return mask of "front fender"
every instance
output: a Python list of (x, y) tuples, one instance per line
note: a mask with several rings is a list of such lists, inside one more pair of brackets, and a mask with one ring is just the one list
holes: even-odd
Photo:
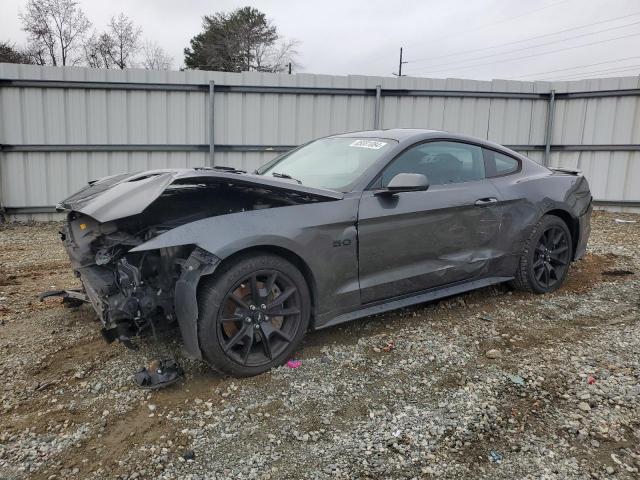
[[(314, 312), (317, 320), (358, 306), (360, 301), (359, 295), (356, 222), (358, 198), (348, 198), (343, 200), (319, 202), (229, 214), (203, 219), (174, 228), (134, 248), (133, 252), (187, 245), (193, 245), (197, 247), (194, 251), (204, 251), (221, 261), (238, 252), (254, 247), (279, 247), (295, 254), (306, 264), (312, 273), (317, 293)], [(197, 345), (197, 303), (195, 295), (198, 281), (202, 275), (183, 273), (184, 282), (176, 286), (176, 310), (187, 349), (194, 355), (200, 354)]]
[(211, 217), (183, 225), (162, 234), (132, 249), (131, 252), (136, 252), (185, 245), (195, 245), (211, 253), (217, 257), (223, 259), (241, 250), (260, 245), (271, 245), (289, 249), (302, 256), (301, 246), (299, 240), (304, 238), (305, 230), (311, 226), (305, 219), (308, 215), (308, 209), (315, 205), (300, 205), (262, 210), (258, 210)]

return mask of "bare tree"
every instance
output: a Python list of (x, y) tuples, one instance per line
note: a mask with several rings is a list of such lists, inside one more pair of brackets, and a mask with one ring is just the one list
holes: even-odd
[(48, 54), (46, 49), (43, 45), (30, 41), (27, 46), (25, 52), (30, 58), (34, 64), (42, 66), (47, 64), (47, 58)]
[(132, 20), (127, 17), (122, 13), (111, 18), (108, 28), (108, 34), (113, 39), (114, 45), (111, 56), (113, 62), (116, 67), (122, 69), (132, 66), (133, 59), (140, 48), (140, 38), (142, 31), (141, 27), (135, 26)]
[(113, 58), (115, 54), (115, 47), (116, 47), (114, 39), (106, 32), (99, 35), (95, 32), (87, 38), (83, 46), (84, 50), (85, 63), (90, 67), (95, 68), (113, 68), (115, 64)]
[(282, 40), (280, 44), (276, 46), (271, 46), (264, 50), (255, 60), (259, 71), (263, 65), (267, 65), (266, 71), (277, 73), (287, 72), (289, 63), (292, 65), (292, 69), (296, 69), (300, 66), (296, 59), (298, 55), (298, 48), (301, 42), (298, 40), (291, 39), (287, 40)]
[(173, 58), (169, 56), (165, 50), (156, 42), (150, 41), (146, 41), (142, 48), (142, 55), (140, 67), (150, 70), (169, 70), (171, 67), (173, 62)]
[(141, 44), (142, 29), (134, 24), (132, 20), (121, 13), (111, 18), (106, 31), (100, 34), (94, 31), (92, 35), (87, 38), (83, 46), (85, 63), (92, 68), (116, 68), (123, 69), (138, 66), (148, 69), (166, 70), (171, 68), (173, 60), (158, 43), (149, 41)]
[(81, 46), (81, 41), (89, 29), (91, 24), (79, 6), (77, 0), (28, 0), (24, 12), (19, 15), (23, 25), (23, 30), (28, 33), (31, 46), (39, 53), (41, 60), (54, 65), (61, 65), (74, 64), (81, 59), (77, 52)]
[[(82, 62), (92, 68), (116, 68), (123, 69), (135, 66), (138, 61), (137, 54), (141, 52), (141, 66), (148, 69), (170, 69), (173, 60), (156, 42), (147, 42), (141, 47), (142, 29), (122, 13), (112, 17), (105, 32), (99, 33), (95, 30), (89, 35), (91, 24), (79, 6), (78, 0), (27, 0), (25, 10), (19, 14), (23, 28), (29, 35), (29, 41), (27, 49), (21, 52), (23, 61), (41, 65), (72, 65)], [(15, 53), (7, 50), (7, 55)]]

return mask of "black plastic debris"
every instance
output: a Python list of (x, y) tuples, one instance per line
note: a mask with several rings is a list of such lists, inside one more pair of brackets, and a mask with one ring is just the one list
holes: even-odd
[(175, 383), (184, 376), (184, 370), (173, 360), (153, 360), (149, 366), (138, 371), (134, 376), (134, 380), (141, 388), (153, 390), (157, 389), (164, 388)]
[(182, 455), (182, 457), (186, 460), (193, 460), (195, 457), (195, 452), (192, 450), (186, 450)]
[(70, 290), (53, 290), (44, 292), (39, 294), (39, 300), (43, 302), (46, 298), (53, 297), (59, 297), (63, 299), (63, 305), (73, 308), (78, 307), (84, 303), (90, 302), (87, 296), (83, 291), (79, 290), (72, 289)]

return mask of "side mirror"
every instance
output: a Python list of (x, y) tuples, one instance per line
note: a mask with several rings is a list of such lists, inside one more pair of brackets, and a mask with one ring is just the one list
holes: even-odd
[(427, 178), (424, 174), (406, 173), (400, 173), (393, 177), (385, 189), (376, 192), (376, 195), (391, 195), (403, 192), (424, 191), (429, 188), (429, 183)]

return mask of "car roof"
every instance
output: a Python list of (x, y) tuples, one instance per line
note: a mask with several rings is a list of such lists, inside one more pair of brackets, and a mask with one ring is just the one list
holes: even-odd
[(328, 138), (350, 137), (373, 138), (378, 138), (395, 140), (403, 144), (408, 144), (424, 140), (437, 139), (455, 140), (477, 144), (490, 148), (515, 153), (502, 145), (476, 137), (439, 130), (412, 128), (395, 128), (391, 129), (385, 129), (361, 131), (351, 132), (333, 135)]
[(392, 129), (371, 130), (351, 132), (333, 135), (330, 137), (355, 137), (353, 136), (368, 138), (383, 138), (401, 141), (405, 140), (409, 138), (422, 136), (426, 134), (430, 134), (447, 133), (441, 131), (435, 130), (411, 128), (396, 128)]

